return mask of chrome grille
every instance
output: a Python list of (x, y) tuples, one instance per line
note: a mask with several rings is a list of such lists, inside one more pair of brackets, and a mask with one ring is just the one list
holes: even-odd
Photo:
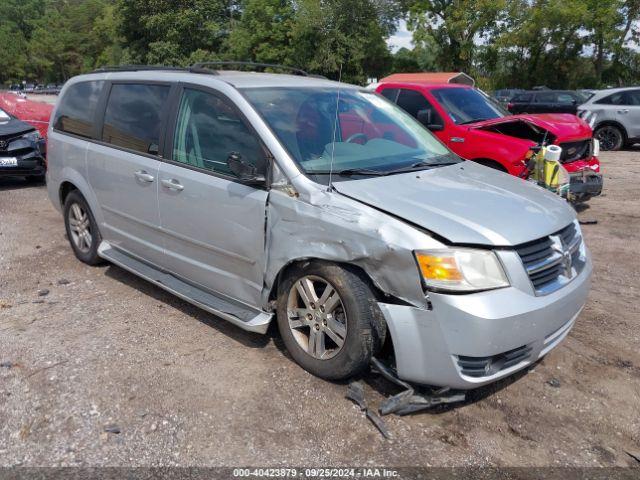
[(458, 356), (457, 361), (459, 367), (462, 374), (471, 377), (479, 377), (490, 376), (516, 365), (529, 358), (533, 347), (525, 345), (514, 349), (494, 356), (482, 357)]
[(584, 264), (580, 257), (580, 247), (583, 240), (574, 222), (552, 235), (516, 247), (516, 251), (520, 257), (535, 290), (537, 294), (542, 295), (550, 293), (562, 287), (581, 271)]

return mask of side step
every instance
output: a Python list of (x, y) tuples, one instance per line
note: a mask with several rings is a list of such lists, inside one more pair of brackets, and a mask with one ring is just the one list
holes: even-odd
[(265, 334), (273, 315), (221, 297), (202, 290), (178, 279), (170, 274), (162, 272), (114, 248), (105, 241), (102, 241), (98, 249), (98, 255), (108, 261), (156, 285), (204, 310), (220, 317), (236, 325), (245, 330)]

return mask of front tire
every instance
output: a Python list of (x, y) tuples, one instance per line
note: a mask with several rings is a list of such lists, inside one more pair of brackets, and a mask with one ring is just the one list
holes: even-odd
[(595, 130), (594, 137), (599, 141), (601, 149), (605, 151), (613, 151), (620, 150), (624, 143), (624, 134), (618, 127), (611, 125), (605, 125)]
[(103, 262), (97, 252), (102, 239), (96, 222), (92, 213), (86, 201), (79, 191), (74, 190), (68, 194), (65, 200), (63, 211), (65, 222), (66, 233), (75, 255), (79, 260), (89, 265), (97, 265)]
[(297, 363), (312, 374), (327, 380), (341, 380), (354, 376), (366, 369), (372, 357), (382, 346), (387, 331), (373, 292), (363, 277), (354, 269), (324, 262), (315, 261), (292, 267), (279, 287), (277, 317), (278, 327), (287, 349)]

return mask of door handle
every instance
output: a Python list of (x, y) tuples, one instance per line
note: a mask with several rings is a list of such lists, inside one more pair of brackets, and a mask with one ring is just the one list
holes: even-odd
[(616, 112), (620, 114), (625, 114), (629, 112), (629, 110), (627, 109), (621, 109)]
[(150, 174), (144, 170), (139, 170), (134, 173), (135, 177), (141, 181), (149, 183), (154, 181), (154, 176)]
[(180, 184), (178, 180), (174, 179), (162, 179), (161, 182), (163, 186), (172, 190), (181, 191), (184, 189), (184, 185)]

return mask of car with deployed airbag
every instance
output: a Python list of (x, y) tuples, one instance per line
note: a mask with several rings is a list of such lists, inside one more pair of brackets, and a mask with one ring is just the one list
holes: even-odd
[(138, 67), (105, 69), (70, 79), (61, 91), (49, 129), (47, 188), (52, 204), (61, 212), (72, 251), (79, 260), (93, 266), (107, 260), (247, 331), (264, 333), (274, 320), (293, 359), (312, 374), (332, 380), (349, 378), (367, 369), (373, 357), (381, 357), (399, 378), (414, 383), (469, 389), (501, 379), (537, 361), (559, 344), (573, 327), (586, 301), (593, 266), (573, 209), (557, 196), (534, 185), (458, 157), (409, 114), (377, 94), (355, 86), (313, 77), (294, 69), (292, 75), (222, 70), (218, 64), (200, 64), (188, 68)]

